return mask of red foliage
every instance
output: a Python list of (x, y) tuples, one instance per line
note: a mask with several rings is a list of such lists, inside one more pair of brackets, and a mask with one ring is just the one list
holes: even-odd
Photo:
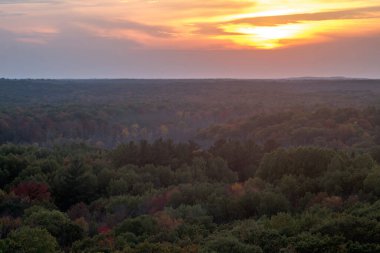
[(33, 201), (37, 200), (38, 201), (42, 201), (49, 200), (51, 196), (48, 185), (44, 184), (45, 183), (27, 182), (22, 182), (12, 189), (11, 192), (12, 192), (17, 196), (28, 199), (28, 200)]
[(111, 228), (106, 225), (102, 225), (104, 226), (100, 226), (97, 230), (99, 234), (106, 234), (110, 233), (111, 229)]

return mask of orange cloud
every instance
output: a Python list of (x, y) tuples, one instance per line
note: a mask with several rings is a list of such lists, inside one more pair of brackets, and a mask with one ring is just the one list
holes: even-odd
[[(100, 39), (112, 39), (133, 41), (145, 48), (182, 49), (202, 48), (206, 49), (233, 48), (239, 49), (243, 48), (272, 49), (294, 46), (301, 44), (319, 43), (333, 39), (337, 36), (366, 36), (380, 32), (380, 3), (376, 0), (296, 0), (292, 1), (284, 0), (215, 0), (211, 1), (197, 0), (101, 0), (83, 1), (66, 0), (44, 1), (30, 0), (4, 1), (0, 0), (2, 20), (0, 28), (28, 34), (22, 24), (29, 24), (34, 27), (46, 27), (48, 23), (54, 29), (50, 30), (36, 30), (30, 29), (30, 33), (46, 36), (55, 34), (72, 26), (82, 29)], [(20, 13), (21, 15), (9, 15), (13, 13)]]

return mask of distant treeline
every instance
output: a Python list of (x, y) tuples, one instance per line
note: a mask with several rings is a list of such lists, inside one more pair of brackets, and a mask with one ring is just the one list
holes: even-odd
[(153, 141), (159, 138), (170, 138), (176, 141), (196, 140), (200, 143), (210, 144), (218, 138), (249, 138), (261, 143), (271, 140), (277, 141), (283, 145), (305, 145), (309, 144), (333, 147), (355, 146), (364, 147), (378, 144), (379, 124), (380, 87), (379, 81), (373, 80), (8, 80), (2, 79), (0, 83), (0, 143), (12, 143), (21, 144), (36, 143), (49, 146), (75, 141), (84, 142), (101, 147), (114, 147), (122, 142), (144, 140)]

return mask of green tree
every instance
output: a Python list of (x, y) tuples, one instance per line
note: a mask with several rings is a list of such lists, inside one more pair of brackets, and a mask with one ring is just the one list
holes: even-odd
[(32, 227), (39, 227), (44, 228), (52, 235), (57, 239), (60, 245), (65, 246), (70, 246), (73, 242), (82, 238), (84, 233), (80, 226), (71, 222), (67, 215), (59, 211), (55, 210), (49, 210), (37, 207), (33, 207), (25, 211), (24, 223)]
[(143, 240), (147, 239), (148, 236), (156, 234), (159, 230), (158, 224), (157, 223), (155, 219), (154, 219), (150, 216), (139, 216), (139, 217), (127, 219), (120, 224), (120, 225), (116, 227), (115, 232), (118, 235), (124, 233), (128, 233), (126, 232), (132, 233), (136, 236), (142, 238)]
[(8, 237), (6, 245), (3, 249), (3, 253), (13, 253), (17, 252), (22, 253), (50, 253), (59, 252), (57, 242), (55, 238), (45, 229), (41, 228), (21, 227), (21, 228), (10, 233), (9, 237)]
[[(333, 237), (325, 236), (318, 234), (315, 235), (310, 233), (305, 232), (300, 234), (295, 237), (289, 238), (289, 242), (288, 251), (284, 250), (283, 252), (309, 253), (328, 253), (347, 252), (345, 251), (341, 251), (343, 244), (342, 238), (338, 237)], [(291, 251), (292, 247), (295, 251)]]
[(364, 189), (369, 192), (373, 193), (376, 196), (380, 196), (380, 168), (378, 167), (377, 167), (371, 171), (365, 179), (363, 183), (364, 185)]
[(289, 201), (280, 193), (273, 192), (269, 191), (265, 191), (258, 196), (260, 196), (260, 200), (258, 209), (259, 215), (268, 215), (270, 216), (280, 212), (285, 212), (289, 210), (290, 206)]
[(96, 176), (92, 174), (90, 170), (84, 166), (83, 162), (78, 159), (74, 159), (71, 163), (67, 168), (62, 168), (55, 173), (52, 184), (53, 191), (53, 195), (55, 199), (56, 204), (64, 210), (68, 209), (72, 205), (81, 202), (88, 203), (96, 198), (97, 180)]
[(246, 244), (241, 242), (237, 239), (229, 235), (223, 236), (220, 235), (215, 238), (210, 238), (207, 242), (205, 246), (201, 249), (201, 253), (261, 253), (263, 252), (261, 248), (257, 246), (251, 245)]

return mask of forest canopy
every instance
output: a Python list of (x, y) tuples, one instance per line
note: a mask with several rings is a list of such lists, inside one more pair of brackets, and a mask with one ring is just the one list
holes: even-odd
[(94, 252), (163, 253), (172, 252), (185, 253), (291, 253), (380, 252), (380, 83), (374, 80), (136, 80), (0, 80), (0, 253)]

